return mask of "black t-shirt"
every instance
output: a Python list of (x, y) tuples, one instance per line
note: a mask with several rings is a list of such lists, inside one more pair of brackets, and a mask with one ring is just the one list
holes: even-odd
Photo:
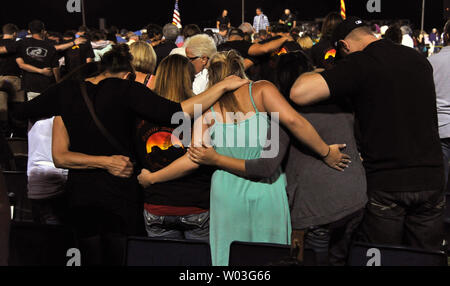
[(85, 43), (75, 46), (64, 51), (64, 56), (65, 66), (64, 71), (65, 73), (69, 73), (71, 71), (84, 64), (86, 64), (86, 60), (89, 58), (94, 59), (95, 55), (90, 42), (89, 41)]
[(251, 60), (253, 62), (255, 62), (255, 59), (253, 57), (249, 56), (249, 50), (252, 45), (253, 44), (249, 42), (244, 40), (238, 40), (236, 41), (228, 41), (222, 44), (217, 47), (217, 50), (221, 52), (224, 51), (234, 50), (238, 52), (243, 58)]
[(157, 58), (157, 66), (155, 67), (158, 67), (162, 60), (168, 56), (169, 56), (171, 51), (176, 48), (177, 48), (177, 45), (172, 41), (165, 41), (155, 47), (154, 48)]
[(20, 69), (17, 64), (16, 59), (17, 42), (13, 39), (0, 39), (0, 46), (5, 46), (7, 50), (8, 54), (0, 54), (0, 76), (20, 76), (21, 72)]
[(311, 52), (312, 58), (314, 65), (318, 68), (322, 68), (329, 69), (334, 65), (336, 56), (336, 49), (332, 46), (331, 41), (325, 38), (322, 38), (317, 44), (312, 47)]
[[(144, 193), (144, 201), (149, 204), (158, 205), (186, 207), (197, 207), (203, 209), (209, 209), (210, 189), (212, 172), (211, 168), (201, 165), (200, 169), (186, 177), (168, 182), (153, 185), (146, 189)], [(178, 139), (172, 135), (175, 126), (154, 124), (144, 120), (137, 120), (136, 149), (139, 161), (143, 167), (153, 172), (158, 171), (166, 167), (179, 158), (185, 155), (188, 147), (183, 145), (182, 138)]]
[[(129, 154), (120, 154), (101, 133), (93, 121), (82, 96), (79, 83), (75, 81), (68, 81), (51, 87), (38, 97), (31, 101), (20, 105), (16, 114), (16, 118), (37, 118), (61, 115), (66, 127), (70, 140), (70, 151), (99, 156), (124, 155), (135, 159), (135, 124), (138, 117), (144, 118), (149, 121), (159, 124), (170, 124), (173, 114), (182, 111), (180, 104), (169, 101), (157, 95), (142, 84), (125, 80), (112, 78), (101, 81), (97, 86), (87, 82), (87, 92), (93, 103), (98, 117), (105, 127)], [(93, 207), (113, 212), (130, 221), (135, 219), (137, 209), (143, 205), (142, 192), (135, 176), (129, 179), (114, 177), (104, 170), (94, 169), (96, 170), (70, 170), (66, 188), (69, 195), (69, 204), (74, 207)]]
[[(266, 54), (255, 58), (255, 66), (251, 67), (248, 73), (250, 78), (255, 81), (260, 80), (268, 80), (274, 83), (275, 81), (275, 75), (273, 71), (277, 67), (279, 56), (290, 52), (301, 51), (302, 49), (298, 43), (294, 41), (287, 41), (276, 51), (270, 54)], [(281, 38), (281, 36), (276, 36), (269, 39), (260, 42), (260, 44), (264, 44)]]
[(290, 26), (288, 27), (293, 27), (294, 20), (295, 22), (296, 20), (295, 16), (291, 15), (293, 14), (285, 15), (287, 14), (283, 14), (283, 17), (282, 15), (281, 20), (285, 23), (283, 24)]
[(332, 97), (351, 96), (360, 128), (360, 148), (366, 170), (369, 191), (383, 191), (406, 192), (439, 190), (443, 188), (444, 181), (442, 151), (439, 140), (435, 90), (432, 67), (426, 58), (422, 56), (414, 50), (385, 40), (380, 40), (369, 45), (364, 51), (355, 53), (338, 62), (334, 68), (321, 73), (329, 87)]
[[(47, 41), (28, 38), (17, 42), (18, 45), (17, 50), (17, 57), (23, 59), (25, 63), (38, 68), (57, 68), (59, 65), (57, 53), (53, 45)], [(54, 77), (48, 77), (37, 73), (33, 73), (23, 70), (23, 77), (24, 91), (31, 92), (41, 93), (52, 84), (56, 81)]]
[(230, 18), (229, 20), (228, 16), (224, 17), (219, 17), (217, 18), (217, 22), (219, 22), (219, 25), (225, 24), (228, 25), (230, 24)]

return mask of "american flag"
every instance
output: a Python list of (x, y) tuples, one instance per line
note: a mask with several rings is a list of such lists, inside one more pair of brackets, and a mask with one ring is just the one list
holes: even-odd
[(175, 7), (173, 15), (173, 22), (171, 22), (179, 28), (181, 28), (182, 27), (181, 22), (181, 18), (179, 10), (178, 0), (176, 0), (175, 5)]
[(341, 15), (344, 21), (346, 18), (346, 10), (345, 1), (343, 0), (341, 0)]

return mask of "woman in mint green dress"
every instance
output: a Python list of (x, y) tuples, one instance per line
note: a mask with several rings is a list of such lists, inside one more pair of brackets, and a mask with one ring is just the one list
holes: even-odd
[[(297, 139), (323, 158), (324, 162), (332, 168), (339, 169), (345, 165), (349, 158), (340, 152), (341, 145), (327, 145), (308, 121), (293, 109), (272, 83), (264, 81), (244, 86), (233, 92), (224, 95), (212, 108), (196, 121), (192, 145), (187, 154), (160, 171), (154, 173), (144, 170), (138, 178), (141, 184), (145, 185), (158, 183), (176, 179), (186, 176), (202, 164), (215, 166), (219, 169), (212, 175), (210, 210), (210, 242), (213, 266), (228, 266), (230, 244), (235, 241), (289, 244), (291, 232), (290, 216), (286, 190), (286, 180), (280, 166), (270, 178), (252, 180), (248, 178), (245, 166), (246, 160), (260, 159), (266, 140), (270, 121), (266, 113), (277, 113), (281, 124), (286, 126)], [(218, 53), (210, 60), (209, 74), (210, 86), (230, 75), (235, 75), (245, 78), (243, 59), (234, 51)]]
[[(210, 230), (210, 240), (213, 265), (218, 266), (228, 266), (230, 244), (234, 241), (275, 243), (282, 244), (289, 244), (291, 232), (290, 216), (286, 190), (286, 180), (280, 166), (275, 175), (270, 178), (258, 181), (252, 181), (224, 170), (218, 170), (213, 174), (211, 189)], [(267, 115), (259, 113), (252, 96), (252, 85), (250, 83), (248, 95), (254, 109), (254, 115), (237, 123), (224, 123), (217, 119), (217, 115), (213, 107), (211, 111), (215, 122), (210, 131), (212, 145), (218, 154), (238, 159), (245, 160), (259, 159), (266, 140), (270, 121)], [(228, 146), (238, 146), (238, 139), (245, 141), (244, 147), (225, 147)]]

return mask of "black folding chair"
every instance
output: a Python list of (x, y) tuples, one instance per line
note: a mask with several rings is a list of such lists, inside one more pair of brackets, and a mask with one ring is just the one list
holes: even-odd
[[(230, 247), (229, 266), (268, 266), (285, 265), (293, 262), (291, 254), (291, 245), (288, 245), (265, 243), (243, 242), (233, 241)], [(314, 265), (314, 253), (308, 250), (304, 252), (304, 258), (303, 265), (307, 265), (309, 266)]]
[(31, 203), (27, 196), (27, 176), (26, 172), (22, 171), (3, 171), (7, 189), (9, 193), (9, 196), (14, 198), (14, 212), (13, 217), (14, 221), (33, 222)]
[(13, 155), (28, 155), (28, 140), (25, 138), (20, 138), (14, 137), (16, 138), (7, 138), (7, 141)]
[(211, 256), (209, 244), (205, 242), (167, 239), (158, 239), (139, 237), (129, 237), (127, 241), (127, 250), (125, 262), (125, 266), (178, 266), (182, 267), (193, 266), (211, 266)]
[(59, 226), (41, 225), (32, 223), (18, 222), (13, 221), (11, 225), (10, 238), (10, 243), (9, 266), (65, 266), (70, 258), (66, 256), (69, 249), (75, 248), (75, 244), (73, 232), (69, 229), (63, 226)]
[(445, 222), (450, 223), (450, 193), (447, 193), (446, 196), (446, 208), (445, 212), (444, 217)]
[(8, 170), (13, 171), (26, 171), (27, 169), (28, 157), (28, 140), (25, 138), (8, 138), (7, 140), (9, 149), (12, 156), (12, 162), (8, 165), (10, 165), (8, 169)]
[(447, 256), (444, 252), (436, 251), (429, 251), (399, 246), (375, 245), (360, 243), (354, 243), (350, 250), (348, 265), (351, 266), (448, 266)]

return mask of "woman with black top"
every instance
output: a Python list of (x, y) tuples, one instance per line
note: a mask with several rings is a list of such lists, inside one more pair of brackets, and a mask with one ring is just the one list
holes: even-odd
[(83, 264), (118, 264), (122, 263), (123, 245), (116, 243), (126, 236), (139, 233), (142, 220), (141, 216), (142, 204), (139, 187), (131, 163), (135, 158), (133, 148), (134, 126), (137, 116), (158, 124), (170, 124), (172, 115), (178, 112), (184, 112), (190, 115), (194, 115), (194, 105), (200, 104), (204, 110), (218, 100), (222, 94), (246, 84), (247, 80), (230, 77), (201, 94), (180, 103), (172, 102), (160, 97), (141, 84), (123, 79), (134, 73), (131, 63), (132, 57), (126, 45), (118, 45), (102, 57), (100, 74), (85, 81), (87, 93), (93, 103), (96, 115), (106, 128), (127, 153), (117, 156), (118, 152), (100, 131), (94, 122), (81, 93), (80, 82), (68, 80), (49, 89), (40, 96), (22, 106), (20, 114), (30, 117), (37, 117), (57, 115), (54, 123), (53, 136), (53, 154), (55, 165), (66, 168), (70, 170), (66, 187), (69, 203), (69, 210), (82, 252)]
[[(185, 178), (154, 185), (145, 185), (144, 198), (144, 219), (147, 233), (149, 237), (158, 238), (187, 239), (209, 241), (209, 199), (212, 171), (207, 167), (203, 167)], [(188, 146), (181, 141), (176, 139), (172, 134), (176, 126), (139, 120), (137, 127), (137, 152), (144, 168), (154, 172), (161, 170), (185, 154)], [(192, 89), (192, 83), (195, 76), (195, 70), (188, 58), (178, 55), (171, 55), (163, 60), (157, 69), (155, 92), (165, 98), (174, 102), (180, 102), (194, 96)]]

